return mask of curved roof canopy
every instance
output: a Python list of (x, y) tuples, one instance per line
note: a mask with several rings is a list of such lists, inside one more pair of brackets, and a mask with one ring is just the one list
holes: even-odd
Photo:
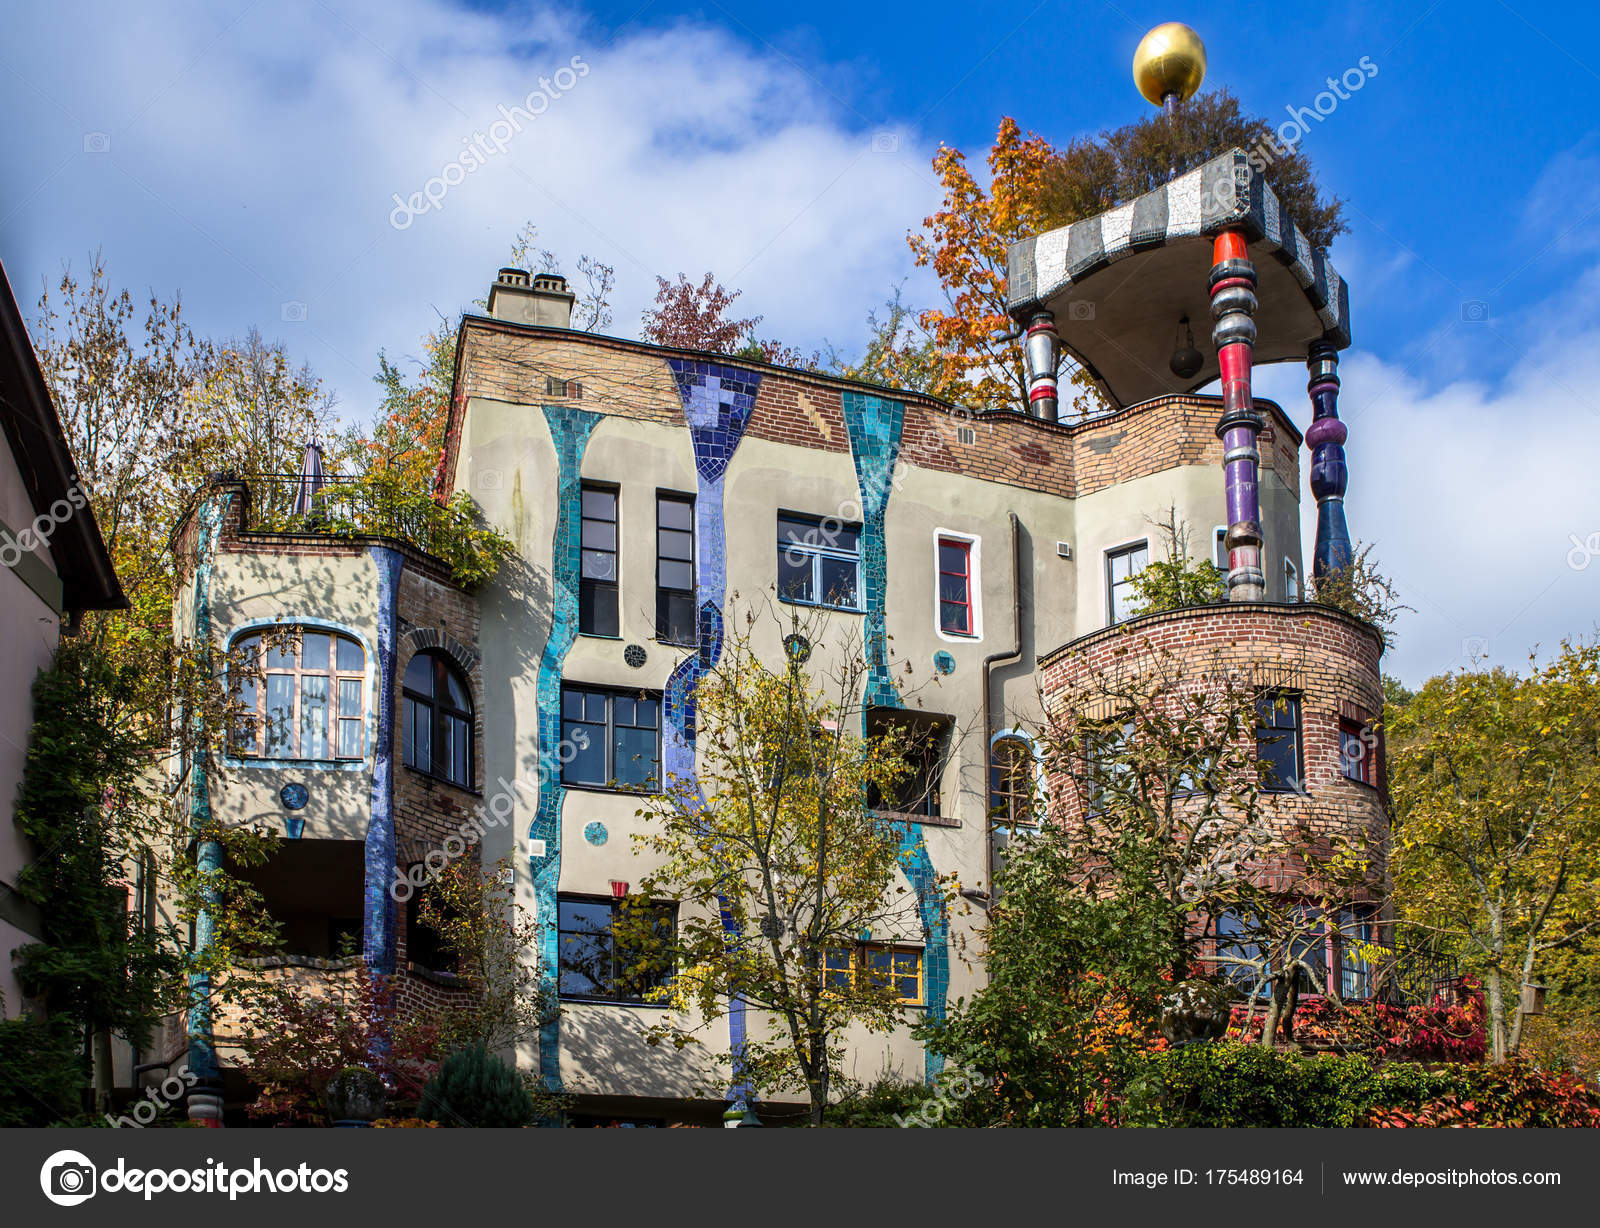
[[(1312, 246), (1242, 149), (1235, 148), (1135, 200), (1091, 218), (1017, 242), (1009, 250), (1008, 311), (1022, 323), (1040, 309), (1052, 312), (1065, 349), (1084, 365), (1113, 405), (1125, 406), (1163, 394), (1194, 391), (1219, 377), (1218, 361), (1210, 342), (1209, 272), (1212, 262), (1212, 237), (1232, 228), (1244, 233), (1258, 277), (1256, 364), (1303, 359), (1311, 342), (1324, 338), (1342, 350), (1350, 345), (1348, 289), (1322, 249)], [(1186, 315), (1205, 363), (1192, 378), (1179, 378), (1168, 366)]]

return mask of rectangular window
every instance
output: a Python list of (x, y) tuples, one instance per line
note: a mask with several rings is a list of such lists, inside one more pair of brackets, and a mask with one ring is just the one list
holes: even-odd
[(618, 515), (618, 494), (615, 488), (584, 484), (582, 488), (580, 599), (580, 632), (585, 634), (615, 637), (620, 635), (617, 519)]
[(563, 715), (561, 756), (563, 784), (623, 790), (655, 792), (660, 790), (660, 694), (630, 691), (624, 692), (568, 686), (562, 690)]
[(1273, 690), (1262, 692), (1257, 699), (1257, 723), (1256, 736), (1258, 765), (1262, 790), (1270, 792), (1300, 792), (1302, 779), (1301, 708), (1299, 696), (1291, 692)]
[(967, 636), (975, 635), (971, 586), (971, 542), (942, 537), (937, 541), (938, 569), (938, 595), (940, 628), (945, 634)]
[(1370, 958), (1381, 954), (1376, 945), (1377, 930), (1374, 909), (1369, 905), (1357, 905), (1341, 910), (1339, 916), (1340, 978), (1340, 996), (1346, 1000), (1362, 1000), (1371, 998), (1375, 967)]
[(918, 1006), (923, 1004), (923, 953), (920, 948), (869, 942), (850, 947), (826, 950), (823, 957), (823, 982), (826, 989), (841, 992), (851, 989), (887, 992), (898, 1005)]
[(888, 796), (873, 787), (868, 788), (868, 808), (895, 813), (935, 817), (942, 816), (941, 786), (952, 723), (951, 718), (875, 707), (866, 713), (866, 735), (870, 739), (892, 736), (903, 746), (909, 770)]
[(1134, 545), (1107, 552), (1107, 577), (1108, 611), (1110, 623), (1115, 624), (1130, 617), (1136, 599), (1130, 582), (1149, 562), (1148, 542), (1140, 542)]
[(1226, 544), (1227, 526), (1217, 526), (1214, 530), (1214, 564), (1222, 573), (1227, 574), (1229, 570), (1229, 558)]
[[(326, 761), (364, 757), (365, 651), (355, 639), (332, 632), (290, 629), (264, 650), (260, 633), (241, 637), (234, 646), (241, 668), (237, 692), (238, 718), (231, 749), (239, 755)], [(259, 666), (260, 675), (246, 674)]]
[(697, 641), (694, 575), (695, 527), (695, 505), (693, 496), (657, 493), (657, 589), (656, 618), (657, 638), (666, 643), (692, 647)]
[(1284, 558), (1284, 580), (1285, 602), (1294, 603), (1300, 601), (1300, 590), (1297, 570), (1292, 560)]
[(1120, 798), (1126, 800), (1137, 781), (1134, 771), (1130, 745), (1135, 731), (1135, 723), (1132, 719), (1124, 721), (1106, 721), (1084, 733), (1084, 790), (1091, 815), (1099, 815)]
[(778, 590), (781, 600), (848, 610), (862, 610), (860, 579), (860, 526), (781, 512), (778, 518)]
[(1370, 727), (1354, 721), (1340, 720), (1340, 770), (1343, 777), (1370, 785), (1376, 785), (1376, 739)]
[(649, 1001), (670, 982), (673, 968), (665, 948), (670, 945), (676, 929), (676, 906), (671, 904), (632, 905), (648, 909), (656, 938), (641, 950), (618, 938), (614, 929), (624, 903), (617, 900), (594, 897), (561, 896), (558, 902), (559, 997), (569, 999), (638, 1003)]

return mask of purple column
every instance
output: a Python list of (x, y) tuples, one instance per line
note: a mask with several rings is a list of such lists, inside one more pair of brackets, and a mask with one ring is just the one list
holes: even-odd
[(1310, 486), (1318, 504), (1318, 520), (1312, 573), (1318, 578), (1349, 569), (1353, 556), (1344, 509), (1344, 497), (1347, 485), (1347, 467), (1344, 446), (1348, 430), (1338, 417), (1337, 400), (1340, 386), (1337, 350), (1331, 342), (1320, 340), (1310, 346), (1306, 363), (1309, 371), (1308, 392), (1314, 411), (1313, 421), (1304, 437), (1311, 454)]

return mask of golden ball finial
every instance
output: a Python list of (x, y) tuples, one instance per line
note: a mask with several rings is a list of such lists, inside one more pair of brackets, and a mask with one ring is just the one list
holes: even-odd
[(1167, 95), (1175, 95), (1184, 102), (1199, 90), (1204, 78), (1207, 64), (1204, 44), (1194, 29), (1182, 23), (1170, 22), (1153, 27), (1141, 40), (1133, 58), (1133, 78), (1141, 94), (1154, 105), (1163, 106)]

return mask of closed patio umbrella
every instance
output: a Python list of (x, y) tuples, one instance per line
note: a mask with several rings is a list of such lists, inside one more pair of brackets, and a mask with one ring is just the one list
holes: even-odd
[(320, 501), (324, 483), (323, 455), (319, 443), (313, 438), (307, 445), (293, 505), (293, 513), (298, 516), (312, 516), (320, 513)]

